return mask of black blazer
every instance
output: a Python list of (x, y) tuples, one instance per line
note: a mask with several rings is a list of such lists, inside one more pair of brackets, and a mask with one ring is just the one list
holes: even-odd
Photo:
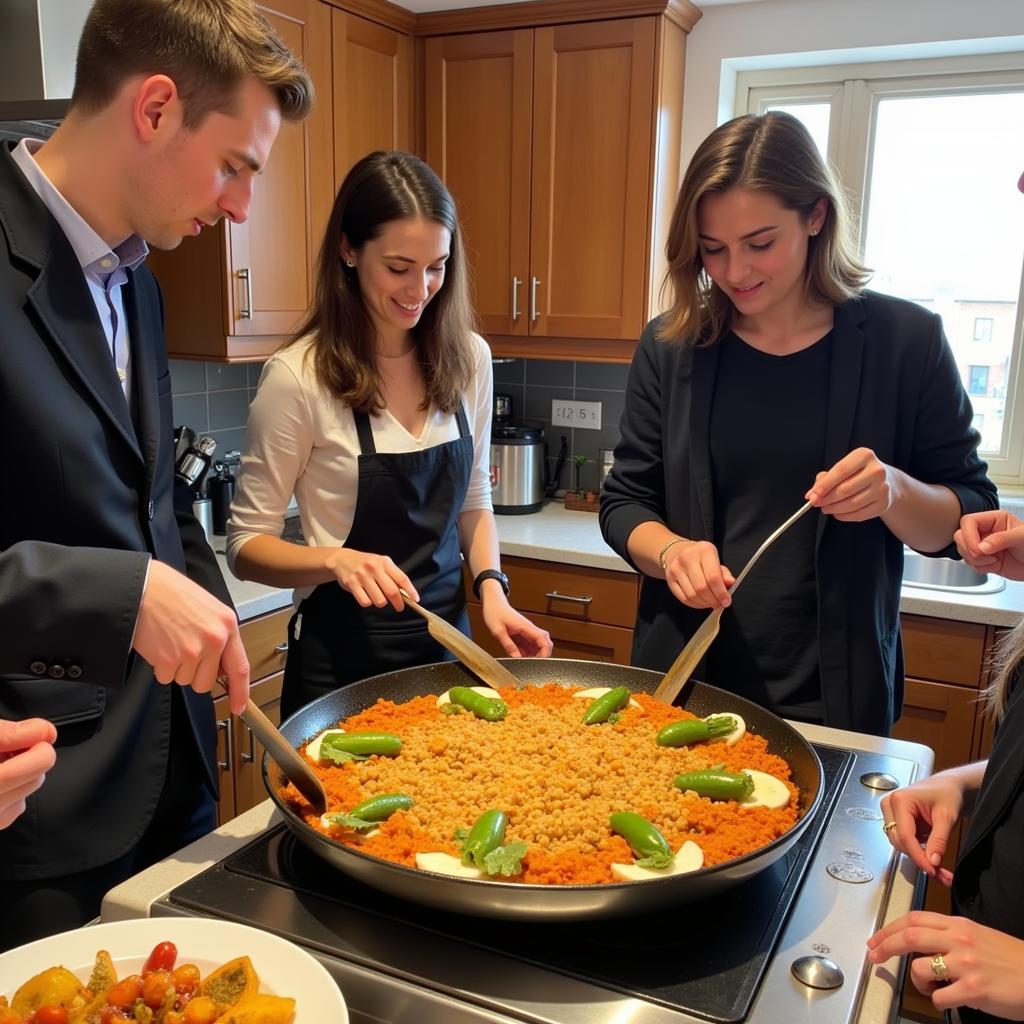
[[(997, 731), (976, 805), (956, 865), (952, 890), (953, 909), (955, 913), (1024, 940), (1024, 758), (1024, 666), (1019, 666), (1006, 713)], [(999, 1019), (978, 1010), (961, 1009), (962, 1024), (988, 1024)]]
[[(971, 427), (972, 411), (937, 316), (912, 303), (871, 293), (836, 307), (825, 446), (825, 469), (857, 447), (870, 447), (881, 460), (924, 482), (947, 484), (957, 495), (964, 514), (996, 507), (996, 492), (976, 451), (978, 435)], [(646, 328), (632, 362), (614, 467), (602, 491), (600, 522), (608, 544), (630, 562), (626, 544), (631, 531), (645, 521), (659, 521), (686, 538), (713, 540), (713, 492), (708, 431), (720, 348), (658, 342), (655, 321)], [(902, 544), (879, 519), (853, 524), (819, 515), (815, 553), (819, 600), (819, 655), (825, 725), (885, 735), (902, 708), (903, 664), (898, 615), (903, 559)], [(679, 604), (662, 579), (643, 579), (632, 657), (633, 664), (665, 671), (706, 614)], [(932, 555), (955, 554), (953, 546)]]
[[(173, 477), (171, 383), (163, 341), (162, 306), (156, 280), (144, 266), (131, 273), (124, 294), (131, 344), (133, 415), (126, 402), (84, 276), (71, 245), (3, 146), (0, 150), (0, 518), (0, 718), (40, 716), (58, 726), (57, 763), (20, 818), (0, 834), (0, 878), (44, 878), (108, 863), (131, 848), (150, 822), (162, 785), (170, 735), (171, 687), (156, 685), (150, 668), (130, 649), (150, 556), (181, 569), (223, 601), (231, 602), (216, 562), (191, 511), (191, 496)], [(183, 690), (188, 716), (211, 786), (216, 793), (215, 732), (211, 699)]]

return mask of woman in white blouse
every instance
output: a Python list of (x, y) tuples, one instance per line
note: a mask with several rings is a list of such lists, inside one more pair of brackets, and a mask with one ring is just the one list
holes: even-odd
[[(291, 620), (282, 705), (284, 716), (342, 684), (386, 671), (444, 660), (446, 653), (427, 633), (424, 621), (405, 608), (399, 589), (468, 633), (460, 555), (466, 556), (487, 627), (509, 656), (551, 654), (550, 637), (509, 606), (490, 496), (489, 461), (492, 379), (489, 348), (472, 329), (464, 255), (453, 201), (437, 175), (417, 157), (398, 152), (375, 152), (354, 165), (339, 189), (321, 250), (313, 308), (294, 339), (267, 361), (250, 413), (246, 447), (228, 528), (228, 560), (237, 577), (295, 589), (296, 613)], [(280, 538), (286, 507), (294, 492), (307, 545), (292, 544)]]

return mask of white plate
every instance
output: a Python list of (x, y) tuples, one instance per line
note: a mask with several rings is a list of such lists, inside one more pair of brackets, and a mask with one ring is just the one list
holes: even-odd
[(61, 965), (74, 972), (84, 983), (89, 977), (98, 949), (109, 951), (120, 978), (140, 971), (154, 946), (163, 941), (172, 941), (178, 949), (177, 964), (195, 963), (203, 975), (237, 956), (248, 955), (260, 979), (260, 991), (296, 999), (295, 1024), (348, 1024), (347, 1006), (337, 985), (322, 965), (300, 947), (273, 934), (243, 925), (216, 919), (182, 918), (146, 918), (100, 924), (50, 936), (0, 954), (0, 994), (10, 998), (25, 981), (49, 967)]

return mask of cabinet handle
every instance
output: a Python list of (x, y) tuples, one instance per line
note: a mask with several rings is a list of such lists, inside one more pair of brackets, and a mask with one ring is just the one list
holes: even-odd
[(537, 307), (537, 288), (540, 283), (538, 277), (531, 276), (530, 297), (530, 317), (531, 321), (536, 321), (539, 317), (539, 313)]
[(276, 645), (274, 649), (276, 653), (287, 653), (289, 641), (285, 640)]
[(247, 726), (246, 731), (248, 735), (248, 750), (241, 753), (240, 757), (240, 761), (244, 763), (254, 763), (256, 758), (255, 749), (255, 740), (253, 732)]
[(249, 268), (242, 268), (238, 270), (238, 277), (246, 283), (246, 290), (247, 308), (239, 310), (238, 319), (251, 319), (253, 312), (253, 288), (252, 273)]
[(225, 761), (217, 761), (217, 766), (219, 770), (229, 772), (232, 770), (233, 752), (233, 735), (231, 718), (217, 720), (216, 727), (219, 731), (223, 731), (225, 738)]
[(520, 318), (521, 314), (518, 308), (518, 290), (522, 280), (513, 275), (512, 284), (512, 305), (511, 318), (514, 323)]
[(588, 605), (592, 602), (593, 598), (590, 596), (580, 596), (561, 593), (557, 591), (546, 592), (546, 597), (550, 599), (559, 600)]

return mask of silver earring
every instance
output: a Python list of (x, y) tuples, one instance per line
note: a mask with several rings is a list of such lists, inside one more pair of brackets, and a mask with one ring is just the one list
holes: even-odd
[(345, 266), (351, 269), (355, 267), (355, 265), (354, 261), (349, 260), (345, 260)]
[(819, 231), (819, 229), (813, 229), (810, 233), (811, 237), (814, 237), (818, 235)]

